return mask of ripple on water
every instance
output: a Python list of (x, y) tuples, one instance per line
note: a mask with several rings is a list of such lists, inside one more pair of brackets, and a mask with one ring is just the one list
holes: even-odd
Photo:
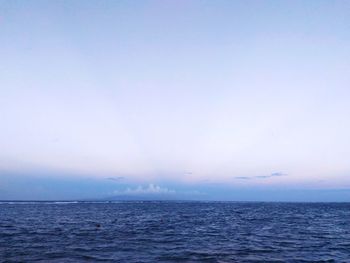
[(118, 202), (114, 203), (82, 202), (6, 202), (2, 202), (0, 217), (0, 262), (153, 262), (157, 261), (170, 262), (188, 261), (197, 262), (293, 262), (297, 261), (302, 262), (350, 262), (350, 204), (343, 203), (316, 203), (312, 204), (272, 203), (200, 202)]

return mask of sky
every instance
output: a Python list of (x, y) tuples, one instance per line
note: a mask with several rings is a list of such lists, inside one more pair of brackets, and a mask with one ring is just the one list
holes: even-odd
[(207, 1), (203, 0), (125, 1), (0, 1), (0, 199), (48, 199), (113, 198), (117, 196), (141, 197), (150, 196), (163, 199), (302, 201), (350, 201), (350, 1)]

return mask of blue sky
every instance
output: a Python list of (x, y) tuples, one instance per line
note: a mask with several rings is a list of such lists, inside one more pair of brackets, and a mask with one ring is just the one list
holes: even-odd
[(347, 200), (350, 187), (350, 139), (350, 73), (350, 3), (346, 1), (49, 1), (0, 1), (0, 199), (38, 199), (101, 198), (114, 195), (158, 194), (163, 196), (194, 199), (271, 200)]

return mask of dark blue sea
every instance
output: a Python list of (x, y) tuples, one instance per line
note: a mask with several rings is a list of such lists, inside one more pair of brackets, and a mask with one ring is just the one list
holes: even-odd
[(220, 202), (150, 202), (0, 202), (0, 262), (7, 262), (350, 262), (350, 203), (254, 203)]

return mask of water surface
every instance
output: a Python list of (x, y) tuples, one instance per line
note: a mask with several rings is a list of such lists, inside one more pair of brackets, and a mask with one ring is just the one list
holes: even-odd
[(7, 262), (350, 262), (350, 204), (346, 203), (247, 203), (225, 202), (20, 202), (0, 202), (0, 262)]

